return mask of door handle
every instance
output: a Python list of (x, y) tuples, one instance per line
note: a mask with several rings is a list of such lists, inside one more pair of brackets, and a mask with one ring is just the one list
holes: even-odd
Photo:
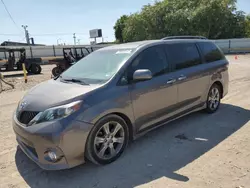
[(182, 75), (177, 79), (180, 81), (185, 80), (187, 77), (183, 75)]
[(172, 84), (176, 82), (176, 79), (171, 79), (167, 81), (167, 84)]

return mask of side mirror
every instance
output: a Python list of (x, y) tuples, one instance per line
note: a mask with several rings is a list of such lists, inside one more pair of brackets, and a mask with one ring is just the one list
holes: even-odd
[(152, 79), (152, 72), (150, 70), (146, 69), (138, 69), (140, 70), (136, 70), (133, 75), (133, 80), (135, 81), (139, 81), (148, 80)]

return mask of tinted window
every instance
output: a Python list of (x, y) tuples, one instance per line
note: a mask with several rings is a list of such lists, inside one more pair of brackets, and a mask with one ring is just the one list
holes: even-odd
[(208, 42), (202, 42), (200, 43), (199, 44), (199, 45), (204, 56), (206, 62), (208, 62), (208, 63), (224, 59), (225, 58), (221, 51), (219, 50), (215, 44)]
[(139, 69), (148, 69), (151, 71), (153, 76), (157, 76), (161, 75), (165, 73), (167, 68), (166, 57), (164, 51), (161, 47), (157, 46), (158, 47), (151, 47), (145, 50), (139, 54), (136, 58), (132, 63), (129, 68), (129, 76), (132, 76), (135, 71)]
[(189, 43), (183, 43), (181, 44), (171, 44), (167, 45), (168, 59), (173, 65), (176, 71), (177, 70), (182, 69), (190, 67), (201, 64), (202, 63), (201, 60), (199, 53), (195, 44)]

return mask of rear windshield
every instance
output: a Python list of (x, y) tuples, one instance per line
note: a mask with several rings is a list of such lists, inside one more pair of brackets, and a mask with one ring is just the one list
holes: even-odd
[(225, 59), (225, 57), (221, 50), (213, 43), (211, 42), (199, 42), (198, 44), (201, 49), (201, 50), (206, 62), (209, 63), (216, 61), (218, 61), (224, 59)]
[(87, 84), (99, 84), (104, 83), (110, 79), (114, 74), (116, 74), (119, 69), (124, 63), (125, 61), (129, 59), (133, 52), (133, 49), (116, 50), (118, 49), (114, 50), (104, 50), (96, 51), (94, 52), (82, 59), (72, 66), (61, 75), (62, 78), (68, 79), (72, 78), (77, 79), (79, 79), (83, 81)]

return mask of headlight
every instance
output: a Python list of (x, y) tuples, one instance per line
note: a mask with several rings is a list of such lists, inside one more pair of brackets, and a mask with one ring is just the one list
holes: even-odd
[(30, 121), (29, 125), (37, 124), (40, 123), (54, 120), (64, 118), (79, 110), (81, 106), (82, 101), (78, 101), (65, 105), (51, 108), (39, 113)]

